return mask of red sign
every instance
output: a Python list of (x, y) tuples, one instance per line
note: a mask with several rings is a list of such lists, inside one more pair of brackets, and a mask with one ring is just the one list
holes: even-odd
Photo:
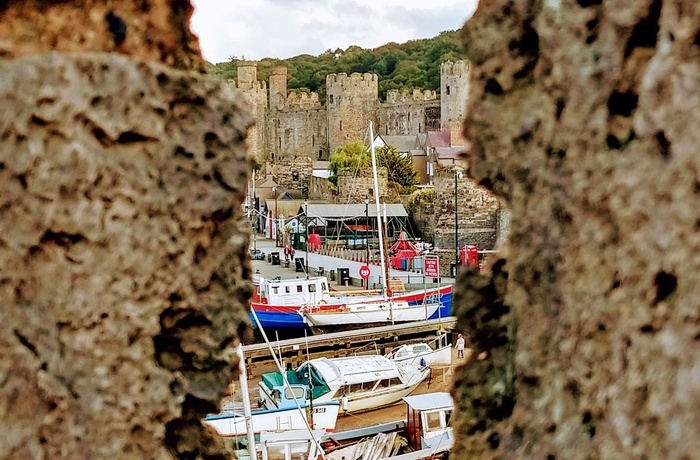
[(424, 273), (426, 277), (435, 278), (439, 277), (439, 258), (426, 258), (424, 262)]
[(364, 265), (360, 267), (359, 272), (360, 275), (362, 279), (367, 279), (370, 275), (370, 270), (369, 266), (365, 265)]

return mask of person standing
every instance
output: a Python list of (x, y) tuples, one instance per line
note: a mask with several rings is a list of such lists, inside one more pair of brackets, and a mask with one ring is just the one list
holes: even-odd
[(464, 356), (465, 340), (462, 334), (459, 334), (456, 342), (455, 347), (457, 351), (457, 357), (459, 358), (463, 358)]

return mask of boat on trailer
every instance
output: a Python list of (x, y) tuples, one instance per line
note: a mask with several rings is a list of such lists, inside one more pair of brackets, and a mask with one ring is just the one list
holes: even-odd
[(280, 372), (265, 373), (258, 385), (262, 404), (269, 409), (288, 405), (287, 395), (309, 404), (315, 404), (332, 401), (339, 402), (343, 414), (372, 410), (399, 402), (404, 397), (413, 392), (430, 374), (430, 368), (407, 363), (396, 362), (380, 355), (370, 355), (333, 358), (316, 358), (306, 362), (297, 369), (286, 371), (285, 375), (295, 393), (287, 394), (278, 391), (285, 380)]

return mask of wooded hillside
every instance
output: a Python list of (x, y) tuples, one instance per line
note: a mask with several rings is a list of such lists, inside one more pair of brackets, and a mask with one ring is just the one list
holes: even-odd
[[(288, 89), (293, 90), (317, 92), (323, 102), (326, 94), (325, 84), (327, 75), (334, 73), (373, 72), (379, 75), (379, 97), (383, 100), (388, 90), (406, 88), (419, 88), (439, 91), (440, 79), (440, 64), (448, 60), (455, 61), (466, 58), (457, 41), (457, 31), (445, 31), (430, 39), (412, 40), (401, 44), (391, 43), (369, 50), (354, 46), (345, 49), (329, 50), (318, 56), (302, 55), (283, 60), (270, 58), (261, 59), (258, 64), (258, 79), (266, 82), (273, 67), (284, 66), (288, 68)], [(246, 57), (232, 56), (228, 62), (208, 65), (208, 71), (225, 79), (235, 79), (237, 74), (237, 63)]]

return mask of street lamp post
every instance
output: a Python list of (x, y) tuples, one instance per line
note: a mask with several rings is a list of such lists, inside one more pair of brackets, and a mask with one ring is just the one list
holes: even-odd
[(279, 247), (279, 243), (278, 232), (279, 228), (277, 219), (278, 217), (277, 195), (277, 191), (276, 187), (273, 187), (272, 190), (274, 196), (275, 204), (275, 209), (273, 218), (275, 239), (275, 247)]
[(308, 199), (304, 201), (305, 211), (305, 239), (305, 267), (306, 277), (308, 280), (308, 269), (309, 271), (308, 262), (308, 254), (309, 250), (308, 239), (308, 226), (309, 222), (308, 215)]
[(459, 263), (459, 252), (458, 229), (458, 179), (462, 179), (462, 173), (455, 169), (454, 182), (454, 192), (455, 196), (454, 199), (454, 211), (455, 225), (454, 229), (455, 233), (455, 271)]

